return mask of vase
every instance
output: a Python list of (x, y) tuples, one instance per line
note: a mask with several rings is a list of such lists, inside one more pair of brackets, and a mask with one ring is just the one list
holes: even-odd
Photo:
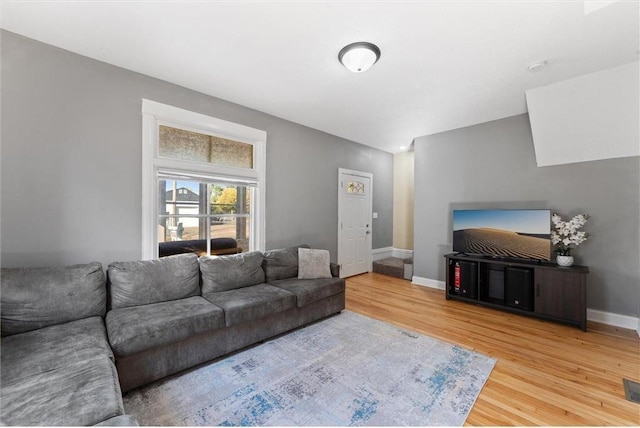
[(569, 267), (573, 265), (574, 261), (574, 260), (573, 256), (568, 256), (558, 255), (556, 260), (558, 265), (564, 267)]

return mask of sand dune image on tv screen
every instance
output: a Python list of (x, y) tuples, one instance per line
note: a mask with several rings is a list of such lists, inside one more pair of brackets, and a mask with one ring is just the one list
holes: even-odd
[(548, 235), (546, 238), (536, 236), (522, 235), (515, 232), (500, 229), (480, 228), (470, 229), (456, 230), (453, 235), (454, 243), (454, 248), (458, 251), (471, 254), (488, 254), (505, 257), (549, 260), (550, 255), (550, 243)]

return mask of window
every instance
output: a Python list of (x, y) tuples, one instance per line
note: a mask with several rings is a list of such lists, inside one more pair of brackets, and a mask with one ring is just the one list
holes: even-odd
[(166, 177), (161, 174), (158, 180), (158, 209), (157, 238), (158, 244), (166, 242), (218, 238), (222, 237), (236, 239), (239, 247), (246, 251), (252, 249), (251, 240), (251, 196), (253, 188), (247, 185), (230, 184), (218, 181), (205, 182), (201, 181), (177, 180), (170, 176)]
[(221, 166), (229, 166), (241, 168), (253, 168), (253, 145), (210, 135), (171, 127), (164, 125), (159, 125), (159, 156), (165, 158), (192, 161)]
[(149, 259), (158, 257), (158, 245), (163, 242), (198, 239), (206, 240), (208, 253), (210, 238), (233, 237), (244, 251), (264, 250), (264, 216), (265, 154), (266, 132), (147, 100), (143, 100), (143, 216), (142, 220), (143, 258)]
[(349, 181), (346, 188), (347, 193), (351, 193), (364, 194), (365, 192), (365, 187), (364, 183), (357, 181)]

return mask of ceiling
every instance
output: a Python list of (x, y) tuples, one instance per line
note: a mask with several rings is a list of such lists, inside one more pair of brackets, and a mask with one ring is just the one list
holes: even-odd
[[(279, 1), (143, 1), (135, 2), (119, 1), (5, 1), (1, 3), (1, 28), (89, 57), (173, 83), (392, 153), (406, 150), (414, 138), (526, 112), (525, 90), (640, 60), (639, 1), (588, 2), (588, 14), (583, 1), (409, 1)], [(336, 57), (343, 46), (356, 41), (368, 41), (380, 46), (382, 57), (368, 72), (353, 74), (341, 66)], [(527, 72), (527, 66), (537, 61), (547, 61), (547, 66), (535, 73)]]

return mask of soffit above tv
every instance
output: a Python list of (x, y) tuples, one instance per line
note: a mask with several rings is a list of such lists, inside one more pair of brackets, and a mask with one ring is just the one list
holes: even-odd
[(636, 62), (583, 76), (526, 91), (526, 95), (537, 165), (546, 166), (640, 155), (640, 62)]

